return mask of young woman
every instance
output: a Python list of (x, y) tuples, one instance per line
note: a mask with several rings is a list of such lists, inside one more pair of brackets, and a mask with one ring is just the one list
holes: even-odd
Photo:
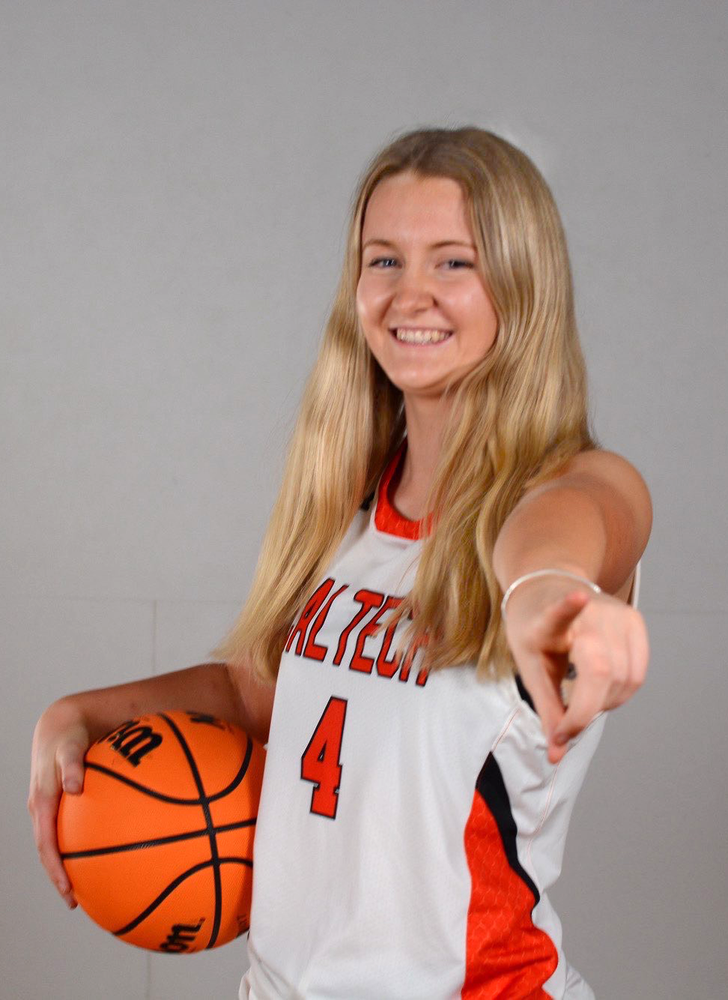
[(240, 724), (269, 747), (255, 843), (255, 883), (249, 950), (252, 965), (241, 982), (241, 998), (367, 998), (590, 997), (594, 994), (562, 954), (560, 924), (545, 892), (559, 874), (570, 812), (610, 710), (624, 703), (644, 681), (648, 658), (647, 630), (636, 606), (640, 559), (651, 529), (651, 503), (643, 479), (627, 460), (600, 448), (588, 429), (586, 378), (576, 327), (568, 252), (557, 209), (543, 177), (524, 153), (490, 132), (471, 127), (404, 133), (376, 156), (362, 177), (355, 197), (341, 282), (315, 368), (310, 377), (251, 591), (238, 623), (208, 664), (129, 684), (72, 695), (50, 705), (35, 729), (29, 805), (41, 859), (69, 906), (75, 903), (56, 849), (55, 817), (61, 789), (79, 791), (89, 743), (136, 714), (191, 706)]

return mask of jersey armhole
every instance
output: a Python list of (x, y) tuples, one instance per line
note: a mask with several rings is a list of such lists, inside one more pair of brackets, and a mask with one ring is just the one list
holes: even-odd
[(634, 608), (638, 607), (641, 576), (641, 558), (636, 565), (631, 590), (628, 598), (627, 603)]

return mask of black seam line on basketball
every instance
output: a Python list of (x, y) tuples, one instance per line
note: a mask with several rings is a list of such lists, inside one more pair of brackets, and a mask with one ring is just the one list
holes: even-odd
[[(196, 806), (201, 804), (201, 800), (197, 798), (186, 798), (167, 795), (156, 791), (103, 765), (90, 762), (86, 762), (84, 767), (104, 774), (129, 786), (148, 796), (167, 803), (185, 805)], [(244, 761), (232, 782), (220, 791), (206, 797), (207, 802), (213, 802), (226, 796), (236, 789), (243, 779), (247, 771), (252, 753), (252, 744), (249, 740)]]
[(510, 801), (500, 768), (493, 754), (489, 753), (476, 782), (476, 789), (481, 796), (494, 819), (500, 835), (508, 862), (513, 871), (520, 877), (534, 896), (534, 909), (540, 898), (540, 894), (536, 885), (520, 863), (517, 852), (517, 827), (510, 805)]
[[(199, 830), (135, 842), (79, 851), (65, 852), (59, 854), (62, 860), (102, 856), (138, 849), (160, 846), (192, 839), (207, 835), (209, 831), (205, 828)], [(219, 834), (256, 825), (256, 818), (215, 827), (215, 832)]]
[(220, 927), (222, 911), (222, 889), (217, 842), (209, 801), (206, 795), (201, 775), (191, 750), (182, 732), (172, 719), (164, 713), (160, 713), (176, 737), (186, 757), (201, 800), (200, 805), (202, 809), (208, 832), (213, 874), (215, 897), (214, 915), (212, 929), (207, 947), (212, 948), (216, 943)]
[[(124, 927), (112, 932), (115, 936), (120, 936), (131, 932), (137, 927), (184, 881), (189, 877), (204, 869), (213, 865), (213, 860), (208, 860), (192, 867), (172, 881), (146, 908)], [(254, 864), (249, 859), (236, 857), (220, 857), (217, 863), (221, 865), (230, 863), (243, 865), (252, 868)]]

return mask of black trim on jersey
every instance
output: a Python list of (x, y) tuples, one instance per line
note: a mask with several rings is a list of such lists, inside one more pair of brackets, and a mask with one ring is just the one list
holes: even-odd
[(506, 856), (511, 868), (522, 880), (533, 894), (535, 899), (534, 906), (539, 902), (540, 894), (535, 884), (520, 863), (517, 853), (516, 843), (517, 827), (511, 809), (508, 793), (498, 764), (494, 756), (490, 752), (477, 779), (476, 788), (495, 820), (501, 837)]
[(372, 501), (375, 495), (375, 491), (372, 491), (363, 501), (359, 509), (364, 511), (368, 511), (370, 507)]
[(518, 690), (521, 697), (530, 707), (535, 712), (536, 710), (532, 699), (521, 679), (520, 674), (516, 673), (515, 675), (515, 679)]

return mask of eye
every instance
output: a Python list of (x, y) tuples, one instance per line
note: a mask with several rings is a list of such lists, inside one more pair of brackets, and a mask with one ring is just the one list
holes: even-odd
[(459, 269), (459, 265), (460, 266), (468, 268), (473, 268), (473, 263), (469, 261), (465, 260), (455, 259), (448, 259), (445, 263), (449, 265), (456, 265), (453, 267), (447, 268), (450, 270)]
[[(453, 266), (447, 266), (447, 270), (455, 270), (463, 267), (472, 269), (474, 265), (472, 262), (460, 259), (449, 259), (443, 263)], [(368, 266), (374, 268), (391, 263), (396, 263), (396, 258), (390, 257), (380, 257), (372, 260)], [(387, 266), (380, 269), (389, 269)]]

